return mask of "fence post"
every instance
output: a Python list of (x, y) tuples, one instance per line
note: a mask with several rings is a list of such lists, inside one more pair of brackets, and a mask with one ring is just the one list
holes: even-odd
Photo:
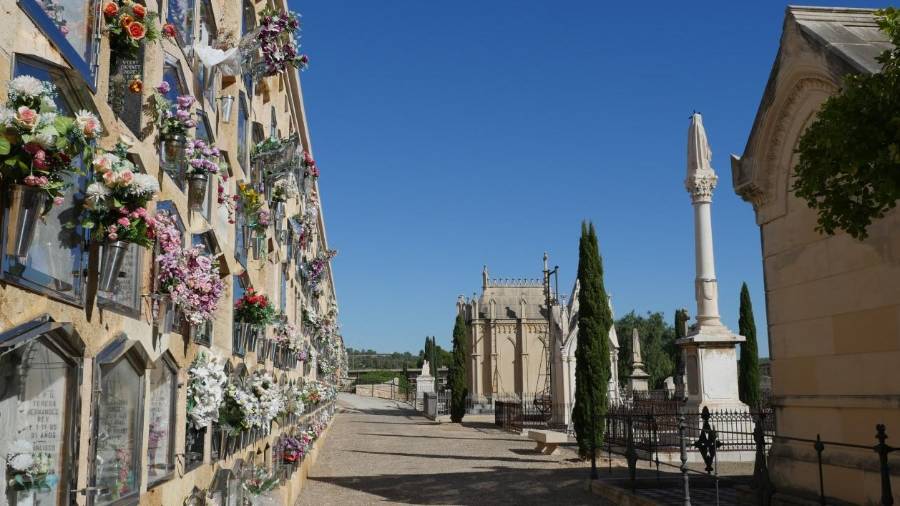
[(635, 488), (636, 474), (636, 464), (638, 458), (634, 443), (633, 420), (632, 416), (629, 412), (626, 419), (626, 448), (625, 455), (628, 466), (632, 492)]
[(826, 499), (824, 491), (824, 485), (822, 461), (822, 454), (824, 450), (824, 444), (821, 439), (820, 434), (817, 434), (816, 441), (814, 444), (814, 448), (817, 454), (817, 461), (819, 478), (820, 498), (820, 504), (826, 505)]
[(756, 459), (754, 469), (753, 484), (758, 496), (760, 506), (769, 506), (771, 499), (771, 484), (769, 478), (767, 466), (767, 458), (765, 450), (765, 433), (763, 427), (764, 426), (765, 414), (760, 412), (759, 416), (756, 421), (753, 434), (756, 448)]
[(890, 480), (890, 471), (888, 463), (888, 454), (895, 450), (885, 443), (887, 438), (885, 424), (878, 424), (876, 427), (878, 444), (874, 447), (879, 456), (881, 480), (881, 502), (883, 506), (889, 506), (894, 504)]
[(685, 442), (685, 433), (686, 429), (685, 418), (683, 414), (679, 413), (679, 420), (678, 429), (679, 435), (680, 455), (681, 465), (680, 469), (683, 477), (683, 486), (684, 506), (691, 506), (689, 480), (687, 462), (687, 452)]

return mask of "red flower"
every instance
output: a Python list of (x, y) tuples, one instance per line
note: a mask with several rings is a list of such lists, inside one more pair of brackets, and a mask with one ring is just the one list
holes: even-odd
[(145, 37), (146, 32), (145, 28), (142, 23), (135, 21), (128, 26), (128, 32), (132, 39), (139, 40)]
[(132, 7), (133, 12), (137, 18), (142, 19), (145, 17), (146, 13), (146, 9), (143, 5), (135, 3)]
[(162, 28), (162, 32), (164, 36), (174, 38), (176, 35), (176, 29), (173, 24), (169, 23), (165, 23)]
[(117, 14), (119, 9), (118, 5), (114, 2), (109, 2), (103, 7), (103, 12), (106, 17), (112, 17)]

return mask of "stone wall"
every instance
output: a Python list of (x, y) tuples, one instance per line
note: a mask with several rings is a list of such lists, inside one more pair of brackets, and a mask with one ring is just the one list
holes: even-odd
[[(71, 323), (73, 335), (84, 344), (83, 354), (77, 360), (80, 373), (75, 387), (79, 400), (70, 430), (74, 431), (73, 480), (71, 489), (83, 490), (90, 486), (92, 463), (92, 415), (98, 394), (93, 379), (97, 368), (95, 357), (117, 336), (123, 335), (146, 351), (150, 365), (165, 355), (171, 356), (177, 369), (175, 436), (176, 468), (173, 478), (148, 488), (146, 466), (140, 478), (140, 505), (180, 505), (194, 488), (207, 489), (218, 469), (231, 467), (239, 455), (213, 462), (211, 454), (211, 433), (207, 430), (202, 464), (187, 472), (184, 464), (187, 368), (201, 350), (227, 358), (234, 368), (272, 370), (280, 380), (300, 381), (316, 377), (316, 369), (302, 366), (276, 371), (271, 360), (261, 361), (253, 351), (242, 358), (232, 355), (232, 275), (238, 275), (278, 304), (282, 269), (287, 269), (285, 315), (300, 327), (300, 306), (305, 302), (324, 310), (336, 301), (329, 264), (320, 296), (311, 295), (296, 272), (295, 260), (287, 257), (285, 241), (279, 241), (269, 227), (264, 254), (242, 265), (234, 255), (235, 227), (227, 222), (227, 213), (214, 202), (208, 217), (189, 210), (186, 194), (160, 169), (155, 131), (145, 135), (131, 130), (109, 105), (110, 50), (108, 37), (95, 30), (98, 40), (96, 91), (92, 91), (82, 77), (15, 0), (0, 0), (0, 8), (6, 29), (0, 31), (0, 84), (5, 92), (6, 76), (14, 76), (14, 66), (25, 57), (33, 57), (50, 69), (65, 71), (72, 88), (62, 92), (83, 99), (82, 107), (96, 111), (105, 131), (98, 145), (110, 149), (121, 133), (139, 139), (131, 151), (137, 163), (162, 183), (158, 201), (171, 201), (186, 227), (184, 241), (189, 245), (193, 234), (210, 233), (221, 250), (220, 267), (227, 287), (214, 319), (210, 347), (196, 344), (179, 329), (163, 334), (155, 331), (150, 310), (152, 254), (144, 253), (140, 266), (140, 306), (133, 315), (98, 305), (94, 278), (98, 262), (96, 248), (90, 250), (87, 286), (82, 301), (63, 302), (13, 282), (0, 283), (0, 329), (5, 331), (45, 314), (56, 322)], [(215, 76), (210, 101), (200, 88), (197, 63), (171, 39), (164, 39), (145, 47), (142, 100), (146, 103), (152, 88), (162, 80), (165, 59), (177, 67), (191, 94), (199, 98), (198, 109), (206, 110), (215, 144), (227, 154), (231, 175), (223, 183), (234, 194), (235, 182), (250, 178), (238, 158), (238, 143), (243, 142), (248, 150), (250, 141), (238, 139), (239, 95), (248, 96), (249, 128), (257, 122), (268, 135), (271, 124), (277, 124), (275, 135), (284, 137), (297, 132), (304, 150), (311, 152), (298, 73), (291, 72), (263, 79), (251, 92), (239, 78)], [(209, 4), (220, 38), (240, 38), (242, 4), (235, 0), (212, 0)], [(270, 435), (240, 450), (240, 458), (260, 464), (272, 459), (270, 447), (281, 432), (289, 429), (277, 425)], [(295, 500), (315, 453), (283, 488), (288, 504)], [(320, 210), (311, 255), (328, 248)], [(148, 454), (149, 416), (142, 416), (136, 450)], [(225, 122), (218, 97), (236, 97), (230, 120)], [(288, 217), (301, 211), (302, 202), (295, 198), (287, 203)], [(71, 494), (76, 504), (88, 504), (85, 493)], [(252, 12), (262, 10), (266, 2), (246, 2)], [(155, 0), (148, 0), (147, 9), (159, 12), (163, 6)], [(149, 399), (143, 396), (143, 413), (151, 413)], [(86, 20), (69, 18), (72, 30)], [(149, 375), (143, 373), (144, 392), (148, 391)], [(68, 498), (60, 498), (59, 504), (69, 504)], [(149, 120), (140, 118), (142, 130)], [(281, 8), (286, 7), (284, 0), (275, 2)]]

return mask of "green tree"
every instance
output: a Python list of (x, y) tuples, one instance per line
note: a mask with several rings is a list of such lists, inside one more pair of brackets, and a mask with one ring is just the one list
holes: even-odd
[(595, 229), (593, 225), (583, 221), (579, 250), (578, 280), (580, 285), (579, 298), (579, 326), (575, 353), (576, 363), (576, 392), (572, 416), (580, 457), (591, 458), (592, 448), (601, 448), (605, 429), (605, 417), (608, 409), (607, 388), (611, 372), (609, 368), (609, 332), (613, 322), (603, 282), (603, 271)]
[(740, 295), (739, 333), (747, 339), (740, 347), (739, 376), (739, 395), (742, 402), (755, 409), (759, 406), (760, 398), (760, 379), (758, 349), (755, 324), (750, 296), (747, 285), (743, 282)]
[(633, 329), (637, 328), (640, 337), (642, 358), (646, 370), (650, 377), (650, 387), (655, 389), (663, 387), (664, 378), (674, 375), (676, 360), (675, 330), (673, 326), (667, 324), (662, 312), (648, 312), (646, 316), (640, 316), (632, 311), (615, 322), (616, 330), (620, 340), (619, 357), (619, 375), (621, 384), (625, 384), (631, 372), (632, 346), (632, 337)]
[(455, 423), (460, 423), (465, 415), (466, 407), (466, 400), (468, 393), (466, 382), (466, 323), (463, 314), (459, 313), (457, 316), (453, 331), (453, 343), (452, 360), (449, 372), (449, 387), (451, 390), (451, 404), (450, 409), (451, 421)]
[(800, 137), (797, 152), (799, 156), (792, 190), (817, 212), (818, 230), (830, 235), (841, 229), (857, 239), (866, 239), (870, 223), (895, 207), (900, 197), (900, 138), (897, 127), (900, 116), (900, 11), (891, 8), (875, 12), (879, 28), (889, 37), (892, 46), (876, 58), (882, 66), (881, 71), (871, 74), (851, 74), (845, 77), (840, 92), (825, 101), (813, 122)]

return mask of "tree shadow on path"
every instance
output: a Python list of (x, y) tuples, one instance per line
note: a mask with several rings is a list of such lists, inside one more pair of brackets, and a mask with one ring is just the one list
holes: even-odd
[(584, 468), (528, 469), (501, 467), (484, 467), (482, 471), (424, 474), (386, 474), (370, 476), (344, 477), (309, 477), (311, 481), (321, 482), (381, 497), (386, 501), (410, 504), (434, 504), (475, 505), (498, 504), (535, 505), (577, 505), (598, 504), (598, 498), (586, 491), (587, 472)]
[(408, 457), (418, 458), (475, 461), (494, 461), (516, 463), (533, 463), (546, 464), (553, 461), (546, 459), (542, 460), (538, 459), (531, 459), (515, 457), (480, 456), (458, 455), (434, 454), (404, 453), (405, 452), (384, 452), (360, 450), (349, 450), (350, 452), (377, 455)]

